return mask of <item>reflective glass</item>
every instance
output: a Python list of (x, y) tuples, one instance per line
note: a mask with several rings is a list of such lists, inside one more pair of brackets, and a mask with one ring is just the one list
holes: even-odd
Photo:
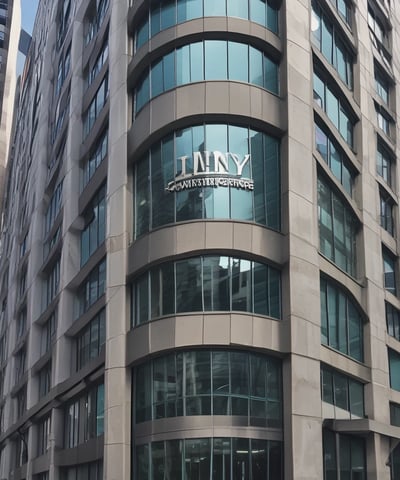
[[(205, 80), (215, 80), (224, 79), (228, 78), (227, 69), (227, 42), (220, 40), (214, 40), (212, 41), (205, 41)], [(216, 0), (212, 0), (213, 5)]]
[(237, 17), (247, 19), (248, 17), (248, 1), (244, 0), (228, 0), (227, 3), (227, 16)]
[(204, 16), (226, 16), (226, 8), (225, 1), (227, 0), (203, 0), (204, 2)]
[(214, 480), (231, 480), (231, 438), (213, 438), (213, 469), (211, 479)]

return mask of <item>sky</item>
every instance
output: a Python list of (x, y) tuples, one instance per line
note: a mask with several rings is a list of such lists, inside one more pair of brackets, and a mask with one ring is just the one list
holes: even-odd
[(21, 18), (22, 28), (30, 34), (32, 33), (38, 2), (40, 0), (21, 0)]
[[(39, 0), (21, 0), (21, 27), (31, 35), (34, 23), (37, 8)], [(25, 56), (18, 51), (17, 60), (17, 75), (21, 74), (23, 70), (25, 60)]]

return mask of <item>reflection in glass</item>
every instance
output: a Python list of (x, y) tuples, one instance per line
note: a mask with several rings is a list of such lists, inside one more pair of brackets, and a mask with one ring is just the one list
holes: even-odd
[(179, 416), (208, 415), (232, 415), (246, 417), (248, 425), (267, 426), (273, 428), (281, 428), (282, 392), (280, 362), (273, 358), (243, 352), (227, 351), (200, 351), (182, 352), (161, 357), (136, 368), (134, 377), (136, 424), (145, 421)]

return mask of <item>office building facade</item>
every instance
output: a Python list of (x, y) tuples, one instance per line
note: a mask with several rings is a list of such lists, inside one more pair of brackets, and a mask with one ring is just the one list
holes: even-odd
[(41, 0), (18, 102), (13, 146), (8, 167), (1, 240), (0, 277), (0, 387), (1, 391), (0, 478), (36, 480), (120, 479), (139, 480), (258, 480), (395, 480), (400, 474), (400, 360), (399, 237), (397, 145), (400, 11), (393, 0), (134, 0)]

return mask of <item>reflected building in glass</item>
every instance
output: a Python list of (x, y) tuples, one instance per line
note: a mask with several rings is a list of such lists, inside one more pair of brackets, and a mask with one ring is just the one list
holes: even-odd
[(23, 480), (396, 480), (400, 475), (400, 342), (398, 174), (397, 169), (397, 84), (399, 73), (400, 10), (394, 0), (57, 0), (41, 0), (18, 102), (1, 233), (0, 280), (0, 479)]

